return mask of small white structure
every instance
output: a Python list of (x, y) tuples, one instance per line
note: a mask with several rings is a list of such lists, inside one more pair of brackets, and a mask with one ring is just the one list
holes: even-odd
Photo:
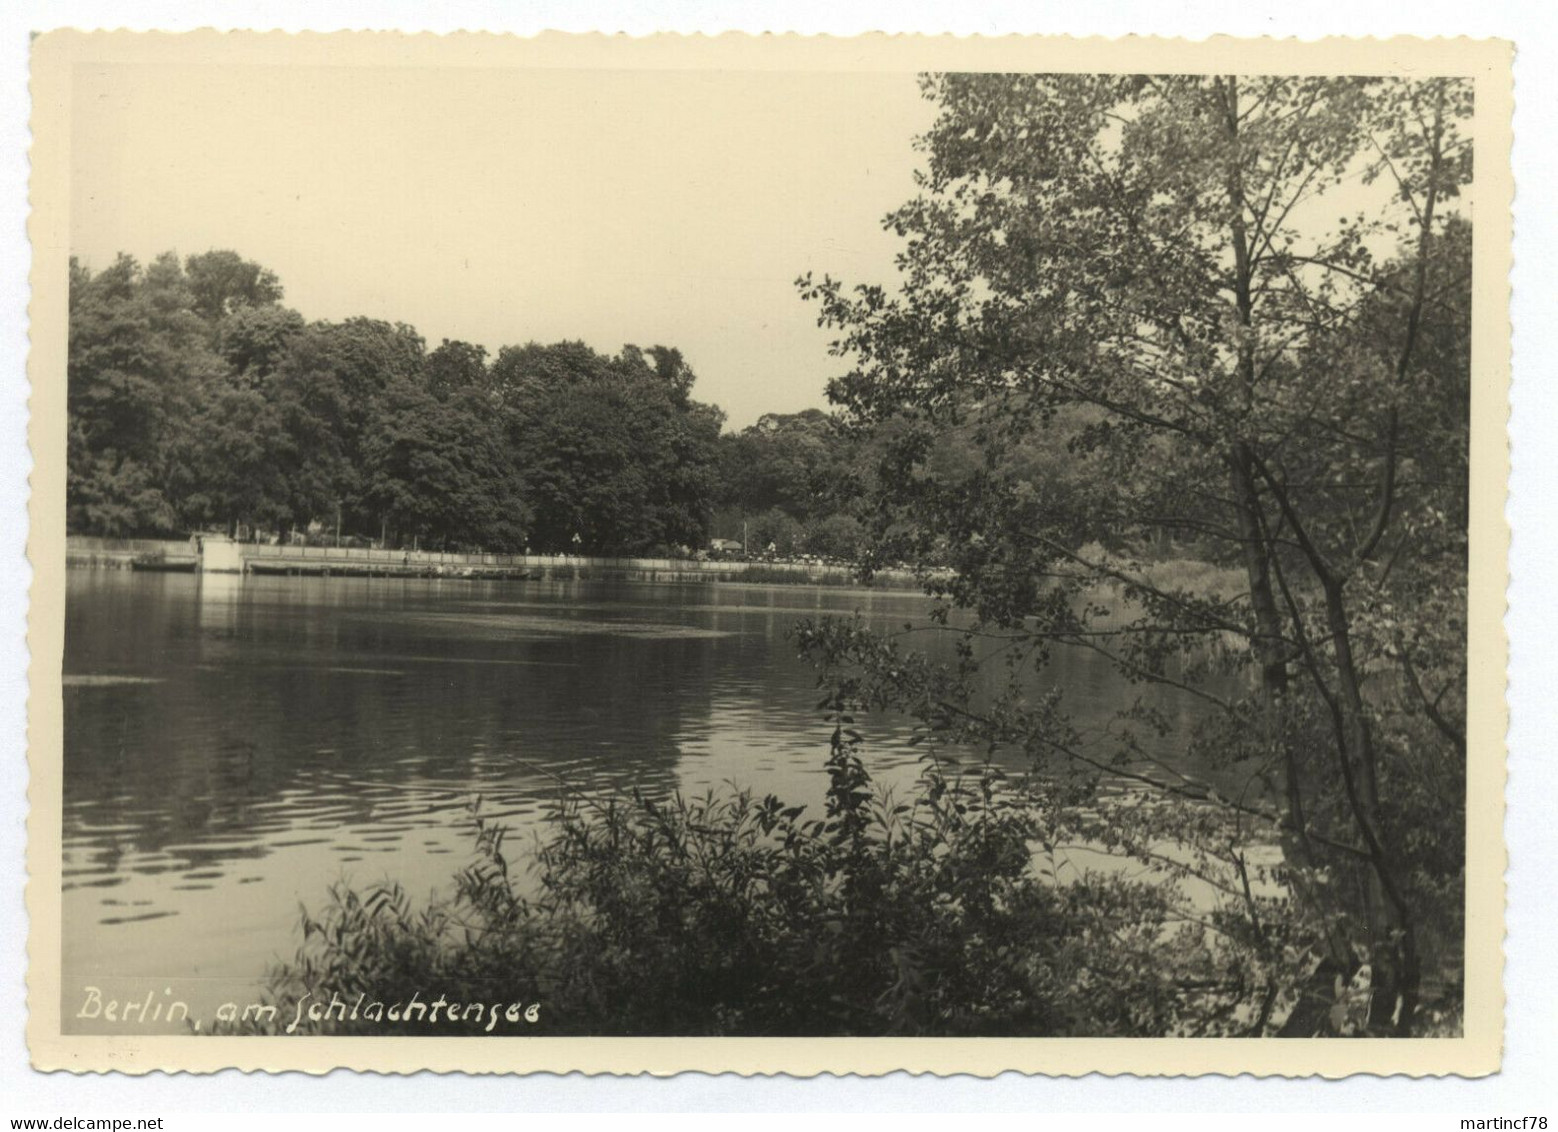
[(241, 545), (224, 534), (204, 534), (199, 537), (199, 568), (202, 573), (242, 573), (244, 568)]

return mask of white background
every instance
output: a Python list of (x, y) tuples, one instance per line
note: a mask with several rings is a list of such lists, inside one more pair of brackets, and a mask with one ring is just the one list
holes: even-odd
[[(1081, 1127), (1314, 1127), (1313, 1121), (1271, 1120), (1274, 1113), (1351, 1114), (1344, 1126), (1456, 1129), (1461, 1117), (1544, 1115), (1558, 1131), (1558, 996), (1555, 972), (1558, 884), (1553, 878), (1558, 807), (1558, 654), (1550, 644), (1558, 632), (1558, 527), (1551, 510), (1558, 479), (1558, 301), (1554, 124), (1558, 93), (1558, 20), (1542, 0), (1417, 0), (1393, 3), (1358, 0), (1094, 0), (934, 3), (882, 0), (739, 4), (684, 0), (629, 4), (594, 0), (392, 3), (291, 0), (218, 4), (12, 0), (0, 9), (0, 878), (0, 1122), (16, 1116), (170, 1116), (168, 1128), (212, 1127), (217, 1121), (171, 1114), (241, 1112), (235, 1127), (259, 1127), (263, 1112), (376, 1113), (391, 1127), (424, 1126), (409, 1113), (515, 1112), (656, 1111), (948, 1111), (1092, 1113), (1097, 1116), (1024, 1119), (1025, 1127), (1057, 1121)], [(1080, 1079), (822, 1079), (803, 1081), (685, 1075), (669, 1080), (556, 1077), (505, 1078), (261, 1075), (125, 1078), (37, 1074), (28, 1067), (24, 1043), (26, 918), (23, 907), (25, 791), (26, 603), (31, 574), (25, 557), (27, 478), (25, 353), (28, 250), (26, 239), (28, 32), (62, 26), (152, 28), (402, 28), (416, 30), (720, 31), (905, 32), (1296, 36), (1401, 34), (1495, 36), (1516, 41), (1513, 456), (1508, 516), (1513, 529), (1508, 626), (1512, 647), (1508, 838), (1510, 853), (1505, 1071), (1485, 1081), (1380, 1079), (1315, 1081)], [(1172, 1113), (1260, 1114), (1193, 1124)], [(472, 1126), (511, 1126), (511, 1119), (472, 1121)]]

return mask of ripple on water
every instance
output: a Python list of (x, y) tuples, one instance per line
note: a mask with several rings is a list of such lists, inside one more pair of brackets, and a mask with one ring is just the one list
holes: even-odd
[(64, 674), (62, 678), (63, 687), (91, 688), (155, 684), (164, 682), (163, 678), (126, 675), (104, 674)]
[[(450, 594), (420, 585), (353, 589), (301, 579), (246, 586), (238, 603), (180, 602), (158, 582), (76, 573), (70, 598), (76, 654), (76, 709), (69, 720), (66, 864), (80, 867), (73, 882), (96, 889), (68, 897), (66, 935), (88, 971), (161, 961), (171, 931), (181, 940), (178, 959), (202, 968), (241, 962), (259, 977), (271, 955), (291, 953), (299, 898), (314, 908), (335, 878), (392, 876), (412, 887), (443, 885), (475, 854), (470, 805), (481, 794), (480, 815), (512, 830), (516, 853), (529, 847), (561, 795), (590, 794), (640, 781), (657, 793), (680, 784), (691, 760), (710, 782), (789, 768), (787, 742), (817, 760), (811, 672), (791, 672), (794, 650), (780, 638), (785, 622), (819, 604), (802, 590), (573, 588), (502, 592), (529, 599), (519, 607), (449, 605)], [(885, 600), (859, 590), (822, 603), (843, 612)], [(174, 915), (181, 923), (89, 931), (100, 915), (117, 924)], [(156, 906), (96, 906), (94, 900), (155, 892)], [(798, 689), (797, 709), (789, 710), (786, 679)], [(169, 677), (162, 689), (145, 689), (157, 673)]]
[(102, 918), (98, 922), (104, 925), (112, 925), (133, 923), (170, 917), (178, 915), (178, 911), (170, 910), (161, 910), (128, 916), (118, 916)]
[(406, 615), (407, 620), (419, 623), (457, 627), (467, 633), (478, 631), (490, 636), (518, 637), (608, 635), (648, 639), (706, 639), (732, 636), (731, 632), (672, 622), (613, 620), (534, 616), (512, 616), (472, 614), (414, 613)]
[(101, 879), (85, 881), (77, 881), (65, 880), (62, 884), (62, 891), (69, 891), (79, 888), (107, 888), (116, 887), (124, 883), (127, 878), (122, 875), (105, 876)]
[(198, 857), (210, 859), (228, 855), (241, 855), (254, 856), (263, 854), (255, 852), (258, 848), (251, 839), (237, 840), (212, 839), (195, 842), (179, 842), (164, 846), (163, 855), (185, 858)]

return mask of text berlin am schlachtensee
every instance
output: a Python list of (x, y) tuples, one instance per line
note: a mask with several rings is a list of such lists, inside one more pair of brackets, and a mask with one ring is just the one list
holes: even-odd
[[(271, 1003), (223, 1003), (217, 1008), (213, 1022), (229, 1024), (251, 1022), (281, 1028), (282, 1033), (308, 1032), (311, 1023), (346, 1022), (382, 1023), (389, 1030), (404, 1024), (474, 1024), (484, 1032), (527, 1027), (541, 1021), (540, 1002), (458, 1002), (440, 993), (436, 998), (416, 990), (408, 997), (386, 1000), (375, 999), (366, 992), (345, 996), (332, 992), (306, 993), (284, 1011)], [(174, 997), (171, 987), (159, 994), (148, 991), (144, 998), (120, 999), (105, 997), (98, 986), (83, 986), (83, 1000), (75, 1018), (152, 1026), (184, 1022), (197, 1032), (205, 1028), (201, 1019), (191, 1017), (188, 1003)]]

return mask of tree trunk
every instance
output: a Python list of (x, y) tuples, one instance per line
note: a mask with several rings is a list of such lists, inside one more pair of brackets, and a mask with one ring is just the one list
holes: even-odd
[[(1270, 550), (1265, 539), (1251, 451), (1247, 442), (1240, 440), (1228, 455), (1242, 552), (1256, 626), (1253, 646), (1258, 667), (1268, 740), (1277, 740), (1287, 688), (1287, 650), (1271, 577)], [(1248, 414), (1254, 413), (1255, 390), (1253, 266), (1245, 217), (1244, 189), (1239, 144), (1238, 80), (1226, 78), (1224, 120), (1230, 156), (1227, 172), (1230, 234), (1234, 256), (1233, 288), (1238, 322), (1243, 332), (1238, 343), (1238, 378), (1243, 411)], [(1301, 837), (1306, 826), (1299, 770), (1294, 752), (1284, 747), (1285, 792), (1288, 823)]]
[(1377, 995), (1370, 1022), (1382, 1021), (1395, 1015), (1394, 1028), (1401, 1034), (1407, 1033), (1420, 995), (1421, 968), (1417, 945), (1415, 918), (1402, 886), (1401, 870), (1379, 824), (1377, 758), (1362, 691), (1362, 682), (1352, 650), (1341, 581), (1328, 578), (1324, 586), (1328, 626), (1334, 651), (1339, 706), (1343, 723), (1340, 757), (1347, 796), (1359, 834), (1367, 847), (1371, 868), (1369, 912), (1372, 952), (1375, 958), (1375, 986), (1386, 993)]
[[(1257, 666), (1266, 737), (1274, 746), (1280, 743), (1280, 730), (1288, 686), (1288, 649), (1284, 633), (1285, 622), (1275, 599), (1271, 566), (1260, 514), (1261, 505), (1247, 449), (1241, 443), (1229, 457), (1233, 498), (1238, 501), (1238, 528), (1256, 632), (1252, 645)], [(1304, 835), (1307, 825), (1297, 752), (1282, 743), (1285, 803), (1288, 826), (1297, 836), (1304, 853), (1308, 854), (1308, 843)]]

